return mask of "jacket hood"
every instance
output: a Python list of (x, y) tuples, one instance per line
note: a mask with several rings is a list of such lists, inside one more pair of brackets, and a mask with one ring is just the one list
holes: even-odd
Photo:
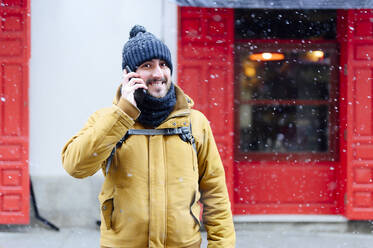
[[(176, 98), (176, 102), (175, 106), (174, 111), (186, 109), (190, 109), (189, 110), (194, 106), (194, 101), (186, 94), (183, 91), (180, 87), (175, 84), (174, 83), (175, 88)], [(121, 85), (119, 85), (119, 86), (117, 89), (116, 94), (113, 100), (113, 104), (117, 105), (120, 99), (121, 95)]]

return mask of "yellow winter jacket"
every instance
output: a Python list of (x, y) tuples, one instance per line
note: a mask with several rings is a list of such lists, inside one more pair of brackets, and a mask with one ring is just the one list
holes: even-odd
[(207, 231), (209, 248), (218, 247), (224, 248), (235, 247), (235, 233), (225, 179), (224, 169), (207, 119), (201, 112), (191, 109), (193, 104), (190, 98), (185, 95), (179, 87), (175, 86), (177, 100), (174, 110), (169, 116), (157, 129), (187, 126), (192, 122), (192, 132), (196, 142), (197, 155), (191, 144), (184, 141), (177, 135), (166, 136), (160, 135), (149, 136), (139, 135), (130, 136), (117, 151), (107, 174), (105, 173), (106, 161), (117, 142), (121, 139), (128, 129), (145, 129), (142, 125), (134, 120), (139, 116), (139, 110), (121, 97), (119, 90), (112, 107), (99, 110), (92, 115), (82, 130), (67, 142), (62, 153), (63, 166), (70, 175), (77, 178), (83, 178), (94, 174), (101, 168), (106, 178), (99, 197), (101, 207), (101, 246), (119, 248), (170, 247), (168, 248), (199, 247), (201, 239), (199, 218), (201, 209), (199, 202), (203, 203), (203, 223)]

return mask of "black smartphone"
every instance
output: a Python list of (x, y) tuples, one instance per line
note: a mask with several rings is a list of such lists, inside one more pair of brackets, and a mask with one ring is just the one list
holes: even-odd
[(125, 67), (125, 68), (127, 72), (128, 73), (133, 72), (127, 64)]

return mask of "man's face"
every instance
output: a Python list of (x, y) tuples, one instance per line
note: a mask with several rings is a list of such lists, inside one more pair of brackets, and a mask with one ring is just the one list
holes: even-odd
[(141, 64), (135, 72), (140, 75), (140, 78), (144, 80), (148, 89), (149, 94), (155, 97), (159, 98), (164, 97), (167, 93), (171, 85), (171, 73), (170, 69), (164, 61), (159, 59), (152, 59)]

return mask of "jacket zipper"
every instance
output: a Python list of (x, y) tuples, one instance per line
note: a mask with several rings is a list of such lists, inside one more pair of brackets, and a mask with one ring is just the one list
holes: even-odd
[(150, 136), (146, 136), (148, 137), (148, 151), (147, 155), (148, 163), (148, 183), (149, 201), (149, 210), (148, 214), (149, 218), (148, 230), (149, 228), (148, 241), (148, 248), (150, 248), (151, 229), (151, 210), (152, 206), (151, 201), (151, 179), (150, 181), (151, 175), (151, 171), (149, 158), (150, 148)]

